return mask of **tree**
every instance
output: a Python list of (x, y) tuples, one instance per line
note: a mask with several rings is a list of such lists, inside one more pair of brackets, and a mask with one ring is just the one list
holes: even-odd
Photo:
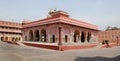
[(111, 26), (108, 26), (106, 29), (106, 31), (111, 29)]
[(111, 30), (118, 30), (119, 28), (118, 27), (114, 27), (108, 26), (106, 29), (106, 31)]
[(103, 41), (105, 42), (106, 46), (106, 48), (109, 48), (110, 47), (109, 42), (108, 40)]

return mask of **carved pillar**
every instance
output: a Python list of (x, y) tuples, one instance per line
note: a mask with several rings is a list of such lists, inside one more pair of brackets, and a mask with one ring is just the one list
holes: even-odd
[(33, 41), (36, 41), (36, 36), (37, 35), (33, 34)]
[(93, 37), (91, 33), (89, 42), (92, 43), (92, 39)]
[(80, 31), (79, 41), (81, 44), (81, 33)]
[(61, 32), (61, 29), (63, 28), (59, 27), (58, 31), (59, 29), (59, 38), (58, 45), (62, 45), (62, 41), (61, 34), (62, 36)]
[(48, 34), (48, 42), (50, 42), (50, 34)]
[(3, 41), (5, 41), (5, 33), (3, 33)]
[(78, 42), (78, 35), (76, 35), (75, 38), (76, 38), (76, 42)]
[(87, 41), (87, 37), (88, 35), (86, 31), (85, 36), (85, 43), (89, 42)]
[(73, 38), (72, 35), (72, 25), (70, 28), (70, 42), (74, 41), (71, 39)]
[(39, 33), (39, 42), (41, 42), (41, 35)]
[(77, 35), (77, 42), (79, 42), (79, 35)]
[(98, 43), (98, 35), (96, 33), (96, 43)]
[(92, 34), (92, 39), (91, 39), (93, 44), (94, 41), (94, 37), (95, 39), (94, 34)]
[(41, 33), (39, 28), (39, 42), (41, 42)]
[[(31, 41), (35, 41), (35, 34), (33, 29), (33, 40)], [(29, 36), (30, 36), (30, 35), (29, 34)], [(30, 37), (29, 38), (30, 40)]]

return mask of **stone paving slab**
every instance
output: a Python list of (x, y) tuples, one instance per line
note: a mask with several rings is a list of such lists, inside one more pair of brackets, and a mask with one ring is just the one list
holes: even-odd
[(60, 51), (45, 49), (32, 47), (24, 46), (18, 46), (5, 43), (1, 43), (0, 41), (0, 61), (120, 61), (120, 47), (108, 48), (101, 48), (97, 49), (99, 48), (88, 49), (76, 50)]
[(24, 59), (23, 58), (10, 53), (3, 53), (1, 54), (0, 52), (0, 61), (23, 61)]

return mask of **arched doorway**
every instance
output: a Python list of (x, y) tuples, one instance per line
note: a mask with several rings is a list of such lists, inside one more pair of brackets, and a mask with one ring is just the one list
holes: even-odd
[(1, 41), (4, 41), (4, 37), (1, 37)]
[(65, 35), (65, 42), (68, 42), (68, 37), (69, 36)]
[(78, 30), (77, 29), (74, 33), (74, 42), (78, 42), (79, 40), (79, 36), (80, 34)]
[(91, 37), (91, 33), (89, 32), (88, 31), (87, 42), (90, 42)]
[(27, 41), (27, 36), (25, 36), (25, 41)]
[(81, 32), (81, 42), (85, 42), (85, 32)]
[(19, 37), (19, 42), (21, 39), (21, 37)]
[(6, 35), (5, 40), (6, 41), (8, 41), (8, 37)]
[(32, 41), (33, 41), (33, 32), (34, 31), (30, 30), (29, 35), (29, 40)]
[(15, 41), (15, 37), (12, 37), (12, 41)]
[(43, 28), (43, 30), (41, 30), (41, 41), (46, 42), (46, 32)]
[(35, 41), (39, 41), (39, 30), (35, 30)]
[(55, 41), (55, 35), (53, 35), (52, 38), (53, 42), (52, 40), (53, 44)]

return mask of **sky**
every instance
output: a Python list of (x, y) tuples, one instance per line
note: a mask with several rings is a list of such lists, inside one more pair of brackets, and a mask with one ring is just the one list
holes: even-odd
[(46, 18), (46, 15), (47, 17), (49, 11), (55, 9), (60, 10), (64, 10), (62, 11), (68, 12), (71, 18), (78, 19), (78, 20), (93, 24), (97, 25), (98, 26), (100, 30), (105, 30), (107, 26), (118, 27), (120, 27), (120, 0), (0, 0), (0, 20), (3, 20), (16, 22), (20, 22), (20, 23), (24, 20), (33, 20), (31, 21), (39, 20), (45, 18)]

